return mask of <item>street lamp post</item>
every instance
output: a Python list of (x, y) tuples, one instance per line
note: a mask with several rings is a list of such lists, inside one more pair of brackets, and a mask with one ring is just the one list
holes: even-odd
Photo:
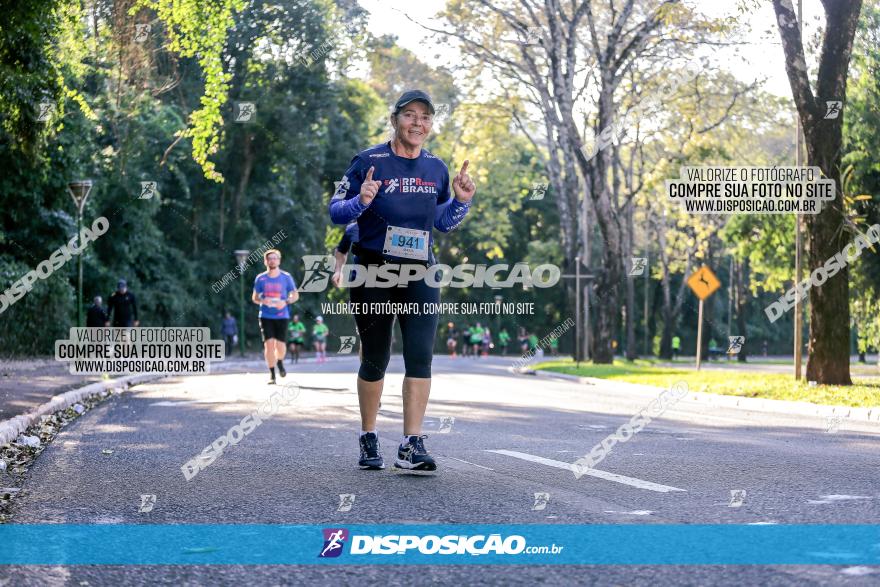
[(582, 331), (581, 316), (581, 280), (585, 280), (588, 283), (583, 287), (586, 292), (590, 282), (596, 279), (598, 271), (594, 271), (594, 273), (581, 273), (581, 256), (575, 257), (575, 274), (561, 274), (562, 279), (575, 279), (576, 303), (576, 331), (575, 336), (576, 340), (575, 349), (575, 360), (578, 366), (580, 361), (589, 359), (590, 333), (591, 328), (589, 322), (590, 307), (589, 304), (589, 296), (585, 295), (585, 303), (584, 313), (585, 319), (584, 332), (586, 336), (586, 349), (585, 349), (586, 358), (582, 357), (581, 344)]
[(501, 305), (503, 298), (500, 294), (495, 294), (494, 299), (496, 306), (496, 325), (495, 340), (497, 341), (500, 334), (501, 327), (500, 322), (501, 324)]
[(240, 355), (244, 358), (245, 350), (245, 296), (244, 273), (244, 264), (251, 251), (246, 250), (237, 250), (233, 252), (239, 265), (240, 281), (240, 322), (239, 331)]
[[(80, 237), (82, 229), (82, 217), (85, 204), (93, 185), (91, 180), (70, 181), (67, 186), (70, 194), (76, 206), (77, 214), (77, 248), (79, 249), (82, 245)], [(84, 327), (83, 312), (83, 296), (82, 285), (83, 281), (82, 252), (78, 256), (77, 314), (77, 327)]]

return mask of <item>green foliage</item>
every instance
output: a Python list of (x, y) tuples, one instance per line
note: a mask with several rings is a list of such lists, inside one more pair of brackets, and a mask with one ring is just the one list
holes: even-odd
[(68, 5), (75, 4), (70, 0), (22, 0), (3, 4), (3, 24), (0, 28), (0, 127), (8, 137), (13, 139), (15, 145), (31, 154), (48, 125), (38, 120), (41, 102), (56, 104), (63, 91), (63, 82), (61, 76), (61, 65), (56, 58), (54, 43), (64, 20)]
[[(90, 246), (84, 257), (84, 298), (109, 295), (119, 277), (125, 277), (138, 302), (142, 326), (205, 325), (218, 328), (222, 309), (238, 310), (242, 288), (248, 296), (255, 276), (264, 269), (260, 261), (218, 293), (211, 286), (235, 266), (234, 249), (254, 249), (283, 229), (287, 236), (279, 244), (288, 270), (299, 275), (298, 256), (322, 251), (327, 224), (326, 199), (353, 154), (376, 136), (377, 95), (362, 82), (331, 79), (327, 72), (335, 66), (335, 51), (310, 65), (288, 57), (325, 44), (336, 9), (322, 0), (301, 0), (290, 2), (150, 3), (160, 13), (145, 44), (131, 43), (135, 23), (119, 11), (132, 3), (112, 5), (98, 0), (96, 25), (81, 16), (59, 20), (50, 30), (45, 22), (27, 24), (45, 32), (46, 53), (61, 58), (57, 69), (64, 77), (55, 117), (29, 153), (17, 147), (27, 137), (13, 125), (0, 131), (0, 158), (7, 162), (0, 177), (0, 262), (16, 269), (2, 275), (2, 290), (75, 234), (75, 214), (66, 186), (73, 179), (91, 178), (95, 184), (84, 212), (85, 225), (101, 214), (109, 218), (109, 232)], [(76, 320), (71, 295), (77, 280), (74, 272), (65, 267), (0, 317), (0, 353), (51, 354), (57, 328), (45, 329), (48, 335), (27, 341), (5, 335), (23, 322), (43, 325), (44, 316), (65, 328)], [(257, 118), (253, 124), (223, 124), (232, 111), (228, 99), (257, 102)], [(250, 344), (258, 339), (254, 306), (248, 304), (245, 330)], [(141, 181), (156, 181), (159, 195), (151, 199), (139, 200)], [(21, 71), (17, 55), (6, 52), (0, 67)], [(317, 296), (305, 296), (299, 310), (317, 311)], [(50, 13), (30, 10), (29, 19), (55, 19)], [(231, 63), (226, 74), (214, 66)], [(150, 18), (138, 12), (137, 23)]]
[[(847, 93), (848, 97), (844, 136), (846, 153), (843, 158), (845, 185), (849, 214), (862, 229), (880, 222), (880, 159), (876, 156), (880, 148), (880, 4), (875, 0), (864, 4), (855, 41)], [(851, 319), (857, 334), (857, 346), (860, 353), (880, 349), (880, 248), (876, 246), (863, 252), (851, 274)]]
[(204, 92), (199, 101), (201, 107), (189, 114), (190, 126), (185, 130), (178, 132), (177, 136), (192, 139), (193, 158), (202, 168), (206, 178), (216, 181), (222, 181), (222, 177), (209, 157), (218, 151), (220, 142), (219, 130), (223, 124), (221, 109), (226, 100), (232, 75), (225, 70), (223, 59), (228, 30), (234, 26), (234, 13), (242, 11), (246, 4), (245, 0), (214, 0), (207, 2), (200, 0), (139, 0), (131, 9), (132, 14), (143, 8), (154, 10), (165, 25), (169, 41), (169, 48), (183, 57), (196, 58), (204, 75)]
[[(53, 349), (55, 340), (68, 337), (68, 328), (76, 325), (74, 320), (76, 292), (63, 275), (75, 272), (76, 262), (75, 258), (46, 280), (36, 279), (32, 290), (0, 314), (0, 341), (4, 341), (0, 349), (0, 357), (12, 354), (26, 354), (33, 355), (46, 353), (48, 349)], [(0, 282), (4, 288), (22, 277), (36, 266), (36, 261), (32, 266), (0, 256)]]

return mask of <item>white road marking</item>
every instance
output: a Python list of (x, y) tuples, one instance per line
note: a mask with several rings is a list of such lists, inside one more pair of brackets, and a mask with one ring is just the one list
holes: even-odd
[(869, 499), (873, 498), (869, 496), (856, 496), (833, 494), (835, 495), (822, 495), (820, 500), (808, 500), (807, 503), (812, 504), (829, 504), (834, 502), (850, 500)]
[[(686, 492), (686, 490), (639, 479), (616, 474), (591, 468), (583, 470), (583, 474), (647, 490), (659, 492), (666, 492), (677, 491)], [(515, 451), (501, 450), (488, 450), (486, 451), (504, 455), (557, 468), (568, 470), (573, 472), (573, 467), (572, 463), (558, 461)]]
[(651, 514), (655, 512), (648, 510), (636, 510), (627, 512), (625, 511), (617, 511), (605, 510), (605, 513), (620, 514), (628, 515), (645, 516)]
[(236, 399), (225, 400), (207, 399), (201, 400), (173, 401), (162, 401), (149, 404), (151, 406), (159, 406), (170, 407), (183, 405), (217, 403), (229, 403), (239, 401)]
[(476, 467), (477, 467), (489, 470), (494, 472), (494, 469), (480, 465), (461, 459), (454, 457), (448, 456), (444, 458), (447, 458), (452, 459), (460, 462), (472, 465)]

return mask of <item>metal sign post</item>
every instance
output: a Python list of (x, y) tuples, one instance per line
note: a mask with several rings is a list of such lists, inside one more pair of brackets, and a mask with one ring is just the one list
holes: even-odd
[(699, 299), (697, 339), (696, 360), (696, 369), (699, 370), (701, 365), (701, 350), (704, 300), (713, 294), (722, 284), (708, 266), (704, 265), (694, 273), (687, 279), (687, 284)]

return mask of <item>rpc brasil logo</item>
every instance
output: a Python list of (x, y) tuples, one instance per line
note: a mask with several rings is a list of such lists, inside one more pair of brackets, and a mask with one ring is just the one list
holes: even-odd
[[(351, 535), (350, 555), (362, 555), (366, 554), (379, 555), (404, 554), (414, 549), (420, 554), (459, 555), (469, 554), (474, 556), (491, 554), (506, 555), (529, 554), (560, 554), (564, 546), (527, 546), (525, 537), (518, 535), (503, 537), (499, 534), (469, 536), (465, 535), (426, 536), (408, 535)], [(345, 541), (350, 537), (346, 529), (332, 528), (323, 530), (324, 545), (318, 558), (339, 557), (343, 551)]]

